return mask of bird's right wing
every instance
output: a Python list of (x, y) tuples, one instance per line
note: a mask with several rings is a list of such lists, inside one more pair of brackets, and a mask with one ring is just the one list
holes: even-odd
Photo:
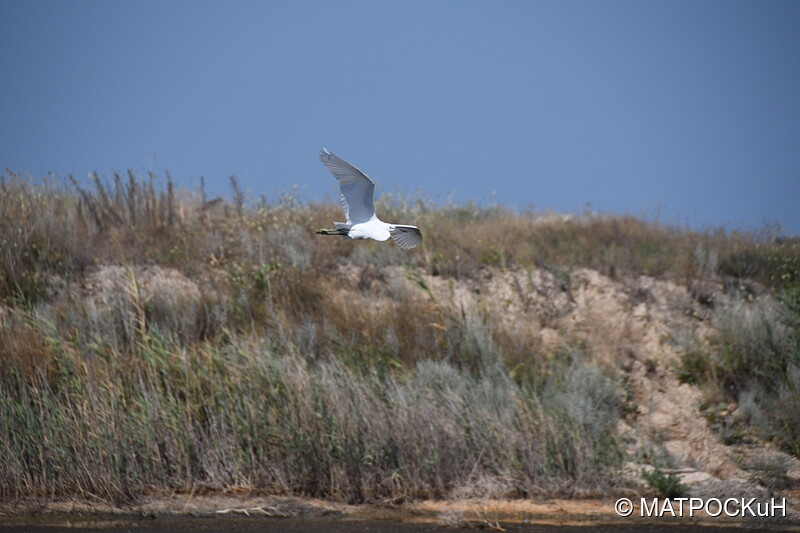
[(393, 225), (389, 231), (392, 238), (401, 249), (407, 250), (418, 246), (422, 241), (422, 235), (420, 230), (416, 226), (402, 225)]
[(320, 154), (321, 161), (337, 179), (339, 183), (342, 207), (347, 219), (347, 224), (355, 224), (369, 221), (375, 214), (373, 200), (374, 189), (375, 183), (364, 173), (354, 166), (323, 148)]

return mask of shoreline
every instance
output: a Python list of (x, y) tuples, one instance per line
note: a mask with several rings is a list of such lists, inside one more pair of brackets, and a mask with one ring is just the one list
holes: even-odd
[(787, 517), (753, 518), (712, 517), (696, 511), (692, 517), (684, 516), (640, 517), (638, 505), (631, 517), (620, 517), (613, 508), (616, 498), (564, 499), (555, 498), (529, 499), (483, 499), (423, 500), (399, 504), (384, 503), (348, 504), (326, 500), (283, 496), (260, 495), (249, 492), (231, 493), (151, 495), (143, 497), (135, 505), (121, 506), (107, 502), (73, 499), (8, 500), (0, 502), (0, 526), (93, 527), (114, 527), (146, 521), (159, 521), (205, 519), (224, 519), (279, 520), (318, 522), (322, 520), (337, 522), (374, 522), (480, 528), (503, 531), (503, 525), (539, 525), (573, 527), (596, 526), (600, 525), (626, 527), (641, 525), (664, 527), (675, 526), (690, 526), (775, 528), (785, 531), (800, 531), (800, 517), (793, 498), (787, 498)]

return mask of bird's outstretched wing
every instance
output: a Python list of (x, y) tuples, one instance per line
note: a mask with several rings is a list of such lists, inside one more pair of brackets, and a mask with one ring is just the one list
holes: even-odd
[(351, 164), (328, 151), (327, 149), (323, 149), (320, 154), (321, 161), (337, 179), (339, 183), (342, 207), (347, 220), (347, 224), (356, 224), (369, 221), (375, 214), (373, 200), (374, 188), (375, 184), (367, 175)]
[(408, 225), (394, 225), (390, 230), (390, 235), (400, 248), (406, 250), (416, 247), (422, 242), (422, 236), (421, 232), (417, 227)]

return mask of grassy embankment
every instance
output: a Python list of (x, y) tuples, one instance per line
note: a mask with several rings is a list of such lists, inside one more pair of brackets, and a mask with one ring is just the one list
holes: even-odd
[[(456, 309), (432, 297), (421, 274), (461, 280), (477, 276), (485, 269), (548, 269), (569, 289), (571, 268), (585, 265), (612, 276), (649, 275), (684, 282), (712, 277), (731, 287), (731, 305), (710, 305), (716, 338), (690, 343), (682, 360), (682, 376), (706, 389), (710, 401), (740, 401), (748, 418), (737, 423), (797, 453), (800, 403), (799, 244), (722, 231), (697, 232), (630, 217), (584, 215), (570, 220), (475, 206), (437, 206), (388, 198), (378, 203), (387, 220), (412, 221), (425, 231), (425, 246), (408, 254), (387, 243), (346, 243), (311, 232), (341, 218), (338, 206), (305, 204), (288, 196), (275, 203), (246, 199), (233, 182), (233, 200), (205, 202), (202, 193), (176, 189), (168, 182), (128, 175), (86, 190), (59, 178), (35, 184), (29, 179), (7, 174), (0, 183), (0, 435), (0, 497), (73, 496), (128, 502), (149, 491), (239, 487), (357, 501), (481, 494), (515, 496), (592, 491), (616, 485), (623, 452), (615, 431), (623, 395), (616, 368), (591, 361), (580, 341), (555, 353), (540, 353), (499, 326), (504, 319), (479, 309)], [(775, 294), (782, 304), (751, 300), (735, 288), (741, 280)], [(387, 274), (387, 266), (402, 267), (402, 279)]]

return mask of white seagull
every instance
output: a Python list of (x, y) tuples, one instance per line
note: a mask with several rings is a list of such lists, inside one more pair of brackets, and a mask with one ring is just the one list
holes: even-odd
[(323, 148), (319, 158), (339, 182), (342, 208), (346, 217), (346, 223), (334, 222), (336, 229), (329, 230), (323, 229), (315, 230), (318, 235), (339, 235), (346, 239), (372, 239), (384, 242), (391, 237), (401, 249), (407, 250), (418, 246), (422, 241), (422, 235), (419, 229), (415, 226), (386, 223), (378, 219), (375, 213), (373, 201), (375, 183), (367, 175), (351, 164)]

